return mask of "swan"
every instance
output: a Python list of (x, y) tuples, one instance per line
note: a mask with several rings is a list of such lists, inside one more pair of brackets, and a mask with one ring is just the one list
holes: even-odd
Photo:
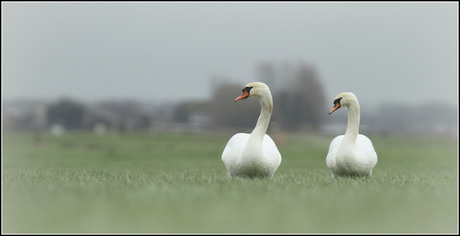
[(360, 114), (360, 107), (356, 96), (350, 92), (343, 92), (336, 96), (333, 102), (334, 106), (329, 113), (330, 114), (342, 107), (346, 107), (348, 115), (348, 123), (345, 135), (340, 135), (336, 137), (331, 141), (326, 159), (326, 163), (332, 174), (332, 177), (340, 176), (359, 176), (372, 177), (372, 170), (377, 163), (377, 155), (370, 139), (364, 135), (359, 134)]
[(224, 148), (221, 159), (226, 167), (229, 178), (236, 176), (245, 177), (254, 177), (271, 178), (280, 165), (281, 161), (281, 155), (276, 145), (270, 136), (266, 134), (270, 119), (273, 107), (272, 95), (269, 88), (265, 83), (259, 82), (253, 82), (246, 85), (242, 91), (242, 95), (236, 98), (235, 102), (249, 97), (259, 99), (261, 106), (261, 111), (256, 125), (251, 134), (243, 133), (238, 133), (232, 136)]

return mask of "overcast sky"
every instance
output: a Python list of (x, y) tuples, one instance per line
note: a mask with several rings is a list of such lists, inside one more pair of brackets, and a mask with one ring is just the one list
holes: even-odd
[(65, 96), (86, 101), (95, 101), (114, 98), (133, 99), (150, 102), (177, 101), (184, 99), (205, 99), (211, 96), (210, 78), (214, 76), (226, 76), (242, 86), (257, 79), (256, 66), (263, 61), (278, 63), (307, 63), (315, 66), (330, 101), (341, 91), (353, 91), (359, 100), (369, 103), (394, 102), (414, 104), (436, 101), (458, 104), (458, 2), (368, 2), (187, 2), (2, 2), (2, 94), (4, 99), (24, 98), (40, 98), (53, 99)]

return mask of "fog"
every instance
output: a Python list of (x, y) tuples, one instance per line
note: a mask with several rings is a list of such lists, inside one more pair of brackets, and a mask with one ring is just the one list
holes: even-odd
[(72, 2), (2, 2), (2, 93), (4, 99), (33, 98), (57, 99), (64, 96), (86, 101), (123, 98), (159, 103), (192, 99), (209, 99), (212, 93), (211, 77), (222, 76), (242, 85), (258, 79), (256, 68), (261, 63), (305, 63), (316, 67), (329, 102), (341, 91), (353, 91), (360, 99), (361, 103), (374, 104), (392, 102), (416, 105), (427, 102), (438, 101), (450, 104), (458, 104), (458, 2), (249, 2)]

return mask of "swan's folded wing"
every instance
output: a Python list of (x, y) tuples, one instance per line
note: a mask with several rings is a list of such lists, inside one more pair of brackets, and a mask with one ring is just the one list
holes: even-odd
[(373, 146), (372, 142), (367, 136), (360, 134), (358, 136), (357, 143), (358, 145), (356, 146), (360, 147), (360, 151), (362, 154), (362, 155), (366, 157), (369, 162), (369, 167), (372, 168), (377, 164), (377, 154)]
[(241, 158), (243, 150), (248, 140), (249, 136), (249, 134), (242, 133), (238, 133), (234, 135), (233, 135), (227, 143), (223, 151), (221, 159), (225, 162), (233, 161), (238, 160)]
[(263, 147), (264, 153), (267, 157), (268, 156), (274, 160), (274, 166), (278, 166), (276, 168), (281, 164), (281, 159), (282, 161), (281, 155), (275, 143), (269, 135), (265, 134), (263, 142)]
[(329, 169), (335, 171), (336, 167), (336, 158), (339, 147), (344, 135), (339, 135), (332, 140), (329, 146), (329, 149), (326, 158), (326, 164)]

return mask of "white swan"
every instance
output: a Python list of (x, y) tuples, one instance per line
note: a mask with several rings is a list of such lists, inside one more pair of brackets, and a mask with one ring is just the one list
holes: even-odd
[(243, 133), (237, 133), (231, 137), (224, 149), (221, 158), (227, 169), (229, 177), (239, 176), (246, 177), (264, 177), (271, 178), (281, 163), (281, 156), (275, 143), (266, 133), (271, 116), (273, 105), (272, 97), (269, 88), (266, 84), (259, 82), (253, 82), (246, 85), (242, 90), (243, 94), (234, 100), (236, 101), (250, 97), (258, 98), (261, 105), (261, 112), (256, 125), (251, 134)]
[(372, 174), (372, 170), (377, 162), (377, 155), (370, 139), (359, 133), (360, 115), (360, 107), (356, 96), (350, 92), (344, 92), (336, 96), (334, 102), (334, 106), (329, 113), (330, 114), (341, 107), (347, 107), (348, 115), (348, 123), (345, 135), (339, 135), (331, 141), (326, 159), (326, 164), (332, 173), (332, 177), (341, 176), (363, 176), (370, 177)]

